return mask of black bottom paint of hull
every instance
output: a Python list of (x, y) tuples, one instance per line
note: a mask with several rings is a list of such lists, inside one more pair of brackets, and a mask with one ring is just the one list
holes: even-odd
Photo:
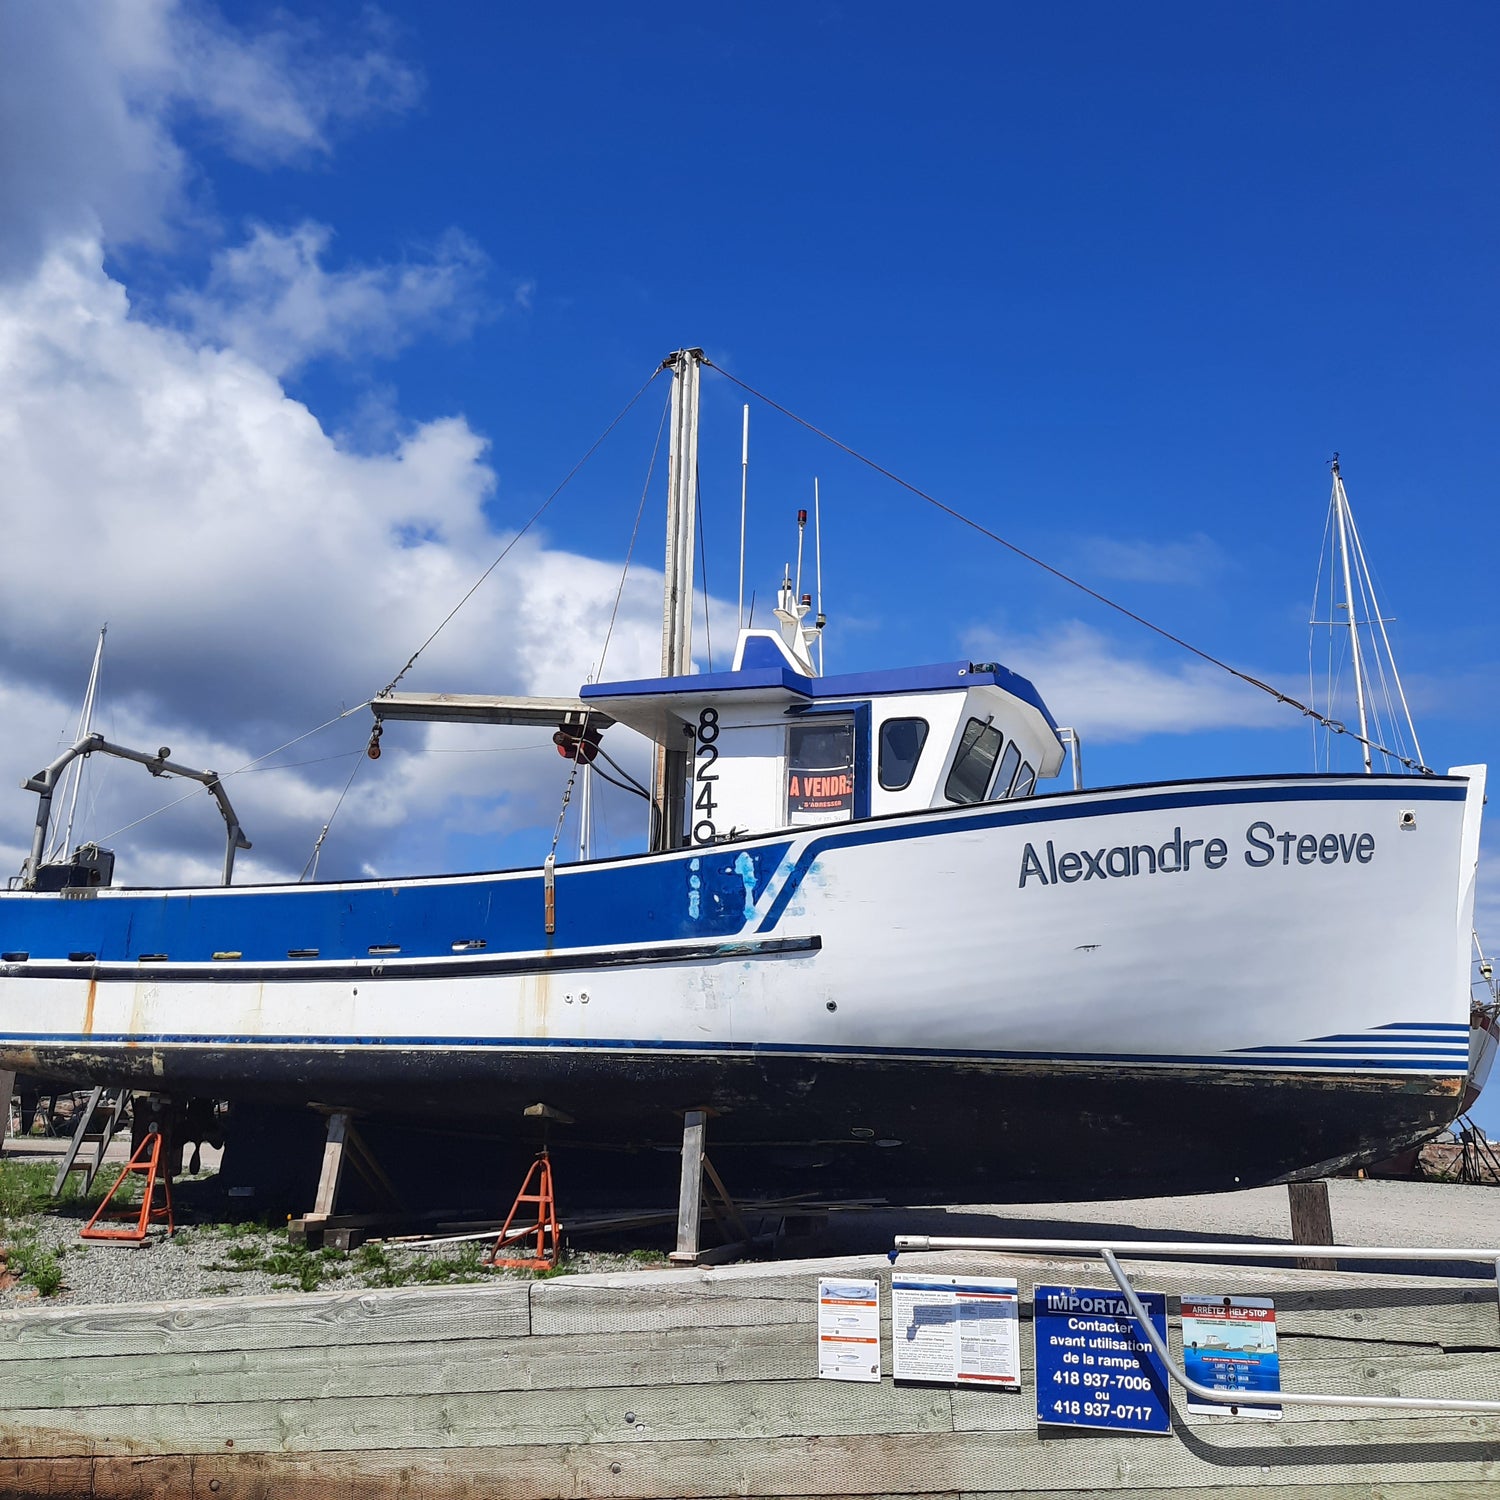
[(503, 1179), (536, 1148), (536, 1129), (522, 1111), (543, 1101), (575, 1122), (551, 1128), (549, 1142), (560, 1169), (595, 1198), (640, 1203), (674, 1181), (683, 1110), (710, 1108), (710, 1153), (736, 1194), (880, 1198), (893, 1203), (1042, 1202), (1233, 1190), (1384, 1160), (1448, 1124), (1459, 1111), (1461, 1078), (1356, 1078), (1312, 1074), (978, 1061), (830, 1058), (773, 1053), (696, 1056), (668, 1052), (339, 1050), (85, 1047), (28, 1050), (29, 1070), (80, 1084), (100, 1083), (231, 1101), (230, 1150), (236, 1152), (234, 1117), (278, 1113), (303, 1131), (322, 1129), (309, 1104), (362, 1111), (368, 1133), (387, 1125), (446, 1131), (503, 1169)]

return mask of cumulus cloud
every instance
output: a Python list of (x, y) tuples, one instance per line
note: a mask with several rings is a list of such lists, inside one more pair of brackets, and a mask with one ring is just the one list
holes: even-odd
[[(381, 687), (511, 536), (491, 519), (502, 506), (483, 437), (460, 418), (406, 422), (393, 387), (371, 392), (345, 435), (331, 435), (280, 379), (312, 359), (393, 356), (423, 333), (465, 334), (480, 315), (486, 256), (458, 233), (398, 265), (334, 264), (328, 226), (253, 227), (245, 243), (214, 255), (204, 285), (174, 290), (171, 257), (157, 257), (157, 302), (176, 325), (143, 316), (105, 261), (123, 243), (165, 249), (212, 231), (203, 142), (259, 167), (319, 162), (348, 122), (410, 106), (421, 84), (372, 13), (331, 36), (279, 10), (256, 30), (233, 26), (206, 0), (55, 0), (0, 7), (0, 487), (8, 570), (0, 601), (0, 756), (17, 782), (71, 743), (96, 629), (111, 624), (97, 728), (114, 740), (221, 772), (255, 846), (235, 867), (241, 879), (295, 877), (340, 798), (339, 820), (322, 860), (323, 875), (393, 873), (450, 865), (455, 840), (470, 864), (494, 863), (488, 849), (518, 827), (552, 824), (567, 767), (534, 732), (392, 725), (377, 763), (363, 759), (369, 712), (338, 715)], [(569, 694), (595, 668), (619, 581), (618, 567), (555, 548), (531, 533), (428, 651), (406, 687)], [(151, 778), (141, 767), (95, 758), (89, 765), (74, 839), (118, 834), (121, 880), (175, 885), (218, 878), (223, 831), (201, 787)], [(608, 671), (634, 677), (654, 670), (660, 581), (643, 570), (625, 588)], [(15, 870), (29, 847), (33, 805), (16, 791), (0, 800), (0, 864)], [(595, 806), (622, 833), (645, 823), (637, 807), (602, 789)], [(613, 748), (641, 771), (644, 748), (627, 740)]]
[(216, 253), (205, 288), (176, 294), (172, 306), (200, 337), (231, 346), (274, 374), (285, 374), (318, 357), (392, 356), (418, 338), (433, 331), (454, 339), (467, 336), (484, 311), (479, 288), (489, 262), (475, 242), (453, 230), (430, 256), (397, 264), (326, 269), (323, 262), (334, 235), (329, 227), (308, 221), (286, 233), (256, 225), (245, 244)]
[(0, 276), (28, 275), (57, 236), (100, 235), (107, 244), (165, 242), (201, 180), (176, 131), (187, 118), (210, 130), (224, 150), (257, 166), (323, 158), (340, 125), (378, 112), (407, 109), (421, 90), (417, 73), (392, 56), (379, 21), (370, 18), (333, 38), (278, 11), (272, 24), (254, 33), (234, 27), (209, 5), (192, 0), (51, 0), (0, 7)]
[[(95, 630), (110, 622), (106, 685), (119, 736), (198, 764), (229, 770), (377, 691), (507, 540), (485, 516), (495, 485), (483, 438), (458, 417), (421, 423), (382, 452), (355, 452), (342, 445), (253, 358), (133, 317), (125, 289), (105, 272), (97, 240), (58, 244), (28, 281), (0, 287), (0, 515), (12, 564), (0, 601), (0, 685), (7, 722), (6, 755), (16, 779), (39, 768), (71, 734)], [(619, 584), (619, 568), (527, 538), (432, 647), (409, 686), (470, 691), (574, 692), (595, 665)], [(428, 825), (469, 821), (496, 803), (511, 826), (556, 807), (561, 762), (487, 753), (511, 739), (393, 728), (381, 763), (363, 769), (351, 790), (323, 873), (414, 862)], [(364, 717), (281, 758), (315, 763), (284, 773), (248, 773), (231, 784), (257, 846), (245, 869), (296, 874), (354, 761), (317, 759), (359, 751), (370, 722)], [(654, 672), (660, 579), (640, 569), (627, 585), (609, 659), (611, 676)], [(147, 860), (157, 851), (162, 869), (187, 856), (218, 865), (212, 809), (194, 808), (191, 828), (180, 818), (140, 830)], [(169, 798), (136, 767), (116, 767), (97, 823), (109, 827)], [(19, 794), (0, 800), (0, 847), (22, 849), (32, 809)]]
[(1190, 660), (1166, 667), (1125, 651), (1102, 633), (1076, 620), (1061, 623), (1044, 636), (999, 636), (985, 628), (972, 632), (965, 642), (974, 657), (998, 657), (1039, 684), (1057, 722), (1073, 725), (1087, 740), (1103, 742), (1136, 740), (1148, 734), (1196, 732), (1209, 729), (1294, 727), (1297, 721), (1270, 698), (1208, 664)]

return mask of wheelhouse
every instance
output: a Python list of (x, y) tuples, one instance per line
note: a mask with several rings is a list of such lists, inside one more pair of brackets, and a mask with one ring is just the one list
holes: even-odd
[(1039, 779), (1057, 775), (1066, 752), (1055, 722), (1032, 684), (999, 664), (962, 662), (927, 667), (818, 677), (774, 630), (742, 632), (731, 671), (584, 686), (583, 707), (626, 725), (669, 751), (691, 750), (683, 841), (699, 845), (781, 829), (1029, 796)]

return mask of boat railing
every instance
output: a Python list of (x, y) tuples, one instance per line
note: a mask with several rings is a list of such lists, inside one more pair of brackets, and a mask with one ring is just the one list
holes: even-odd
[(154, 777), (176, 777), (200, 782), (215, 801), (226, 828), (226, 850), (223, 864), (222, 885), (231, 885), (236, 851), (252, 848), (217, 772), (190, 767), (170, 759), (170, 748), (162, 747), (154, 754), (136, 750), (108, 741), (97, 732), (83, 736), (35, 775), (22, 782), (22, 789), (36, 793), (40, 797), (31, 853), (25, 867), (24, 886), (33, 889), (44, 863), (52, 800), (64, 770), (79, 757), (101, 754), (141, 764)]
[(1167, 1256), (1201, 1260), (1274, 1259), (1313, 1257), (1355, 1261), (1471, 1262), (1487, 1264), (1500, 1287), (1500, 1248), (1434, 1248), (1310, 1245), (1260, 1242), (1138, 1241), (897, 1235), (889, 1255), (893, 1263), (902, 1251), (959, 1250), (1048, 1254), (1101, 1259), (1113, 1277), (1136, 1323), (1172, 1379), (1196, 1400), (1236, 1406), (1304, 1406), (1500, 1414), (1500, 1400), (1355, 1395), (1278, 1390), (1272, 1392), (1236, 1391), (1231, 1395), (1193, 1380), (1174, 1359), (1148, 1314), (1118, 1257)]

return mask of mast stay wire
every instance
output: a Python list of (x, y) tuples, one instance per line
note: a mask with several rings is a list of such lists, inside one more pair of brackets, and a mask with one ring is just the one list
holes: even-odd
[(659, 365), (520, 528), (483, 572), (412, 654), (397, 674), (376, 696), (387, 696), (411, 669), (419, 657), (469, 601), (509, 553), (540, 518), (630, 411), (662, 371)]
[[(1327, 660), (1324, 667), (1325, 703), (1331, 713), (1335, 699), (1336, 682), (1334, 672), (1334, 634), (1331, 617), (1333, 612), (1333, 550), (1331, 546), (1333, 523), (1333, 507), (1329, 506), (1315, 576), (1313, 597), (1309, 623), (1308, 654), (1308, 702), (1317, 703), (1315, 651), (1318, 643), (1318, 629), (1324, 623), (1317, 618), (1322, 597), (1324, 561), (1329, 563), (1329, 631), (1327, 643)], [(1332, 770), (1331, 755), (1326, 743), (1320, 745), (1320, 724), (1312, 723), (1311, 728), (1314, 770)]]
[(706, 546), (699, 474), (695, 465), (694, 478), (699, 567), (702, 590), (707, 662), (709, 672), (713, 671), (713, 659), (709, 610), (710, 599), (706, 567)]
[[(1418, 760), (1423, 757), (1415, 726), (1386, 629), (1386, 618), (1381, 614), (1375, 590), (1375, 583), (1351, 509), (1348, 513), (1349, 530), (1352, 536), (1360, 570), (1370, 595), (1372, 618), (1379, 629), (1385, 657), (1389, 664), (1396, 695), (1412, 741), (1413, 753)], [(1384, 682), (1384, 664), (1381, 663), (1382, 681), (1387, 701), (1387, 710), (1392, 720), (1395, 735), (1404, 748), (1405, 743), (1390, 695), (1390, 686)], [(1382, 654), (1378, 650), (1376, 654), (1378, 662)]]
[[(668, 398), (664, 404), (651, 454), (625, 559), (605, 635), (596, 671), (601, 675), (620, 607), (643, 517), (645, 504), (649, 491), (659, 453), (661, 439), (670, 410), (670, 392)], [(577, 741), (578, 748), (573, 757), (573, 762), (569, 777), (563, 791), (561, 803), (548, 859), (554, 859), (578, 774), (584, 763), (582, 749), (593, 712), (591, 708), (585, 711), (583, 726)], [(654, 380), (664, 366), (658, 368), (651, 378), (636, 394), (594, 446), (595, 449), (607, 434), (629, 410)], [(650, 794), (645, 795), (652, 808), (653, 819), (660, 815)], [(606, 754), (605, 759), (623, 775), (627, 774)], [(621, 785), (606, 774), (603, 778), (617, 785)], [(457, 607), (447, 618), (452, 619), (452, 613), (457, 613)], [(460, 607), (464, 601), (460, 601)]]
[(1423, 775), (1436, 775), (1431, 768), (1358, 733), (1298, 699), (1237, 668), (1148, 619), (1047, 562), (823, 430), (705, 357), (701, 363), (777, 412), (955, 520), (1004, 547), (1017, 556), (1191, 654), (1312, 719), (1332, 733), (1343, 734)]
[[(465, 594), (414, 652), (396, 675), (377, 696), (391, 692), (420, 656), (475, 593), (526, 532), (531, 528), (630, 411), (662, 371), (658, 367), (618, 413)], [(261, 767), (263, 762), (341, 721), (369, 707), (374, 698), (367, 698), (229, 772), (221, 773), (221, 780), (257, 769), (287, 769), (283, 767)], [(100, 841), (112, 839), (191, 799), (198, 794), (195, 789), (156, 808), (100, 837)], [(326, 824), (319, 840), (320, 846), (328, 830)], [(617, 613), (620, 597), (617, 592), (615, 608)], [(640, 511), (635, 525), (640, 525)], [(615, 621), (612, 613), (610, 629)]]
[[(335, 715), (314, 727), (234, 769), (220, 774), (221, 781), (256, 769), (279, 770), (293, 768), (289, 766), (263, 767), (261, 763), (345, 719), (368, 708), (371, 700), (367, 699)], [(136, 819), (101, 836), (99, 842), (110, 840), (189, 800), (198, 794), (196, 789), (158, 807)], [(164, 773), (163, 779), (174, 779)], [(336, 756), (323, 759), (341, 758)], [(295, 763), (311, 764), (316, 762)]]
[(353, 781), (367, 757), (361, 756), (356, 759), (340, 795), (321, 830), (317, 838), (312, 852), (299, 878), (299, 882), (308, 880), (310, 874), (315, 879), (321, 851), (333, 823), (352, 786)]

